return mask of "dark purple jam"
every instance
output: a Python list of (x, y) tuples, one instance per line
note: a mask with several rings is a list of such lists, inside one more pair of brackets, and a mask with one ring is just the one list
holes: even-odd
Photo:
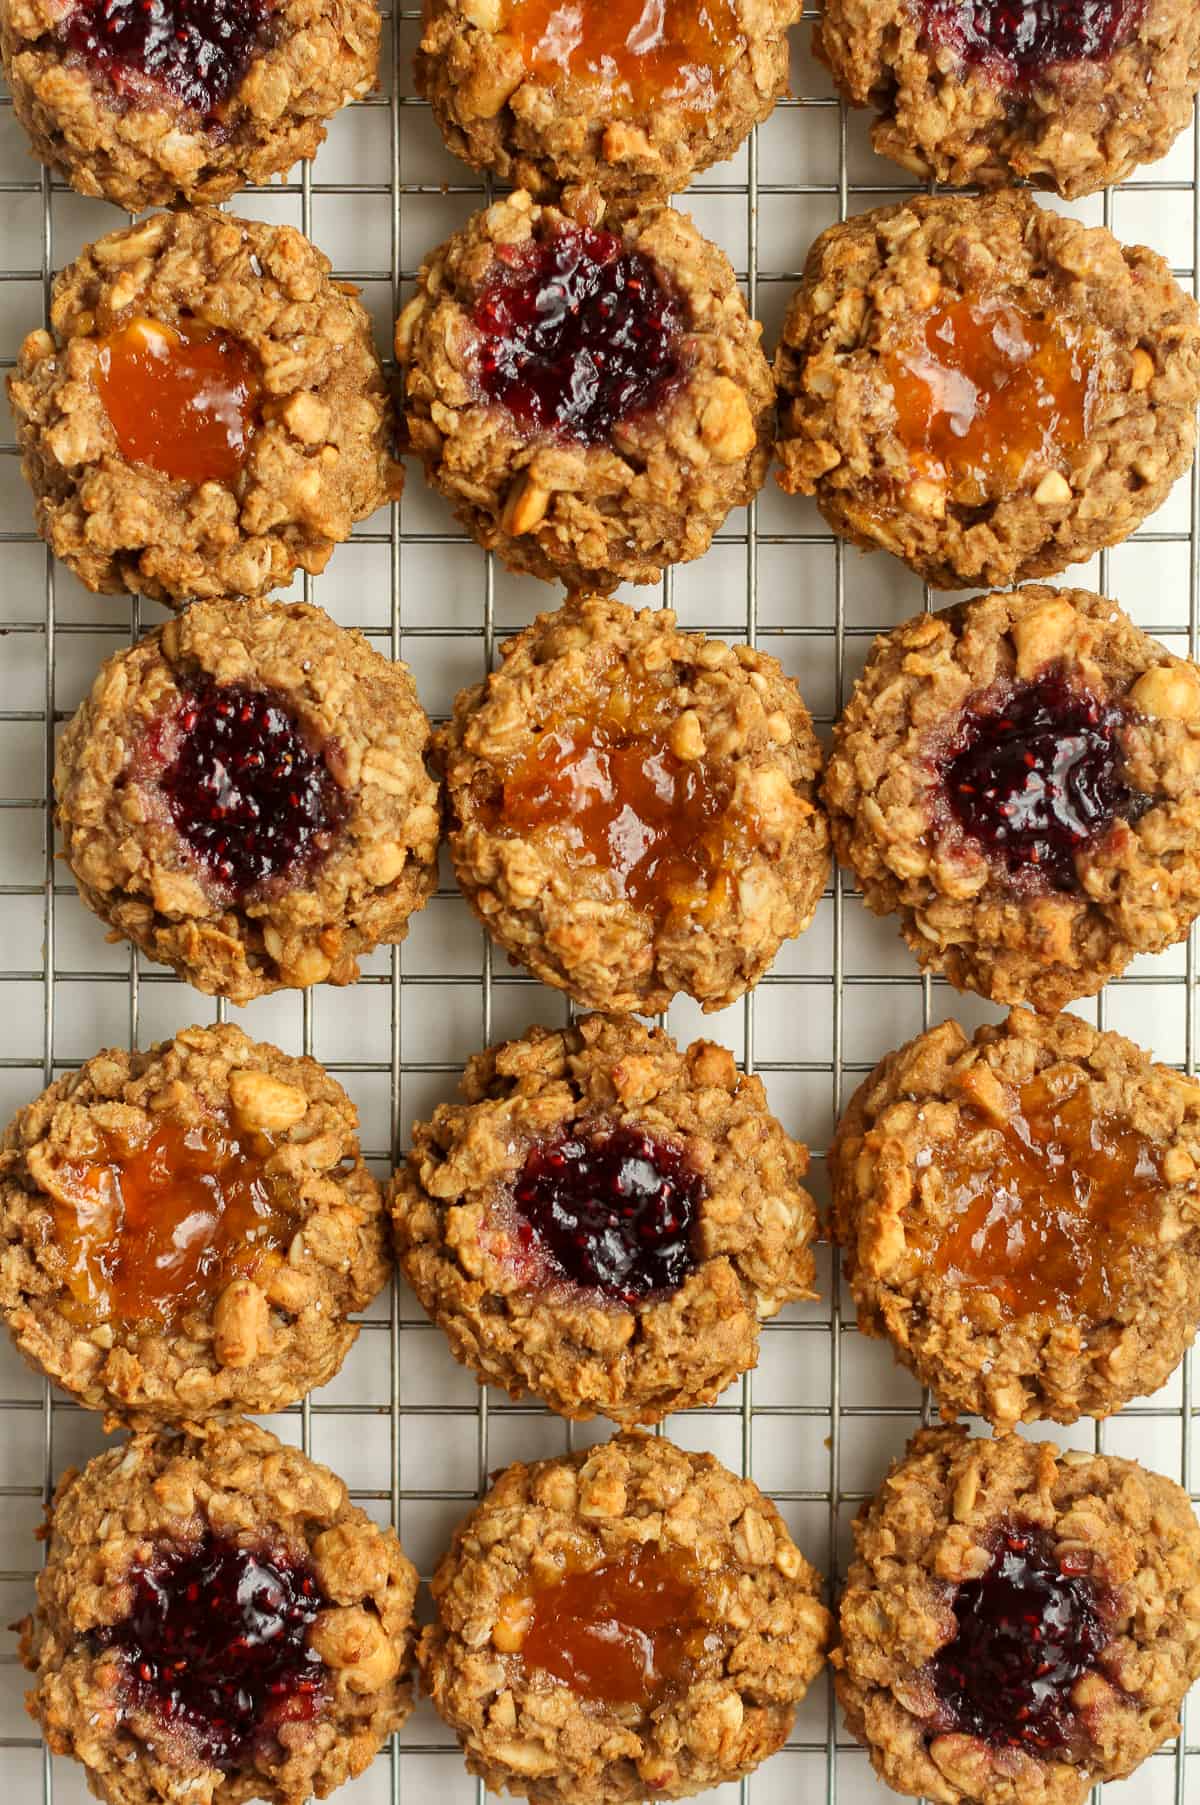
[(250, 1551), (209, 1534), (197, 1548), (166, 1550), (135, 1574), (132, 1613), (121, 1622), (92, 1632), (97, 1647), (118, 1649), (122, 1659), (125, 1709), (151, 1712), (166, 1728), (182, 1733), (199, 1759), (228, 1773), (256, 1746), (268, 1745), (283, 1723), (312, 1720), (322, 1701), (326, 1668), (308, 1645), (308, 1631), (326, 1603), (311, 1572), (282, 1552)]
[(513, 1189), (528, 1247), (536, 1246), (566, 1278), (581, 1287), (597, 1289), (611, 1300), (629, 1304), (653, 1295), (677, 1291), (695, 1264), (693, 1236), (705, 1187), (699, 1175), (688, 1166), (680, 1150), (630, 1127), (594, 1128), (533, 1148)]
[(156, 779), (175, 827), (215, 883), (234, 897), (244, 897), (276, 879), (292, 879), (314, 868), (326, 854), (345, 814), (344, 800), (320, 750), (314, 749), (278, 693), (235, 685), (220, 686), (204, 680), (187, 693), (173, 725), (178, 749)]
[(1126, 718), (1121, 710), (1072, 685), (1060, 667), (1052, 667), (1031, 683), (1018, 683), (1001, 702), (986, 695), (965, 709), (940, 768), (945, 805), (962, 830), (979, 844), (995, 868), (1011, 875), (1039, 875), (1046, 886), (1069, 894), (1079, 889), (1075, 855), (1096, 845), (1116, 821), (1136, 815), (1140, 799), (1125, 780), (1119, 737)]
[(240, 82), (256, 50), (262, 45), (271, 8), (268, 0), (80, 0), (61, 27), (66, 46), (107, 79), (117, 91), (135, 100), (149, 85), (166, 91), (181, 103), (209, 118), (218, 113)]
[(488, 280), (476, 303), (473, 321), (484, 338), (476, 360), (476, 379), (487, 398), (503, 406), (521, 426), (595, 445), (606, 440), (615, 426), (658, 404), (679, 375), (678, 343), (685, 321), (685, 308), (646, 256), (627, 250), (617, 234), (565, 225), (546, 238), (512, 249)]
[(959, 1586), (953, 1602), (958, 1629), (954, 1640), (939, 1651), (932, 1664), (932, 1680), (939, 1699), (957, 1729), (994, 1745), (1020, 1747), (1034, 1754), (1054, 1753), (1077, 1741), (1078, 1725), (1069, 1695), (1078, 1678), (1093, 1667), (1108, 1642), (1095, 1583), (1086, 1573), (1066, 1571), (1049, 1534), (1034, 1525), (1009, 1525), (1001, 1531), (991, 1565), (982, 1577)]
[(1014, 83), (1031, 82), (1047, 64), (1105, 60), (1129, 41), (1141, 20), (1147, 0), (915, 0), (931, 38), (954, 49), (970, 65), (983, 66), (998, 79)]

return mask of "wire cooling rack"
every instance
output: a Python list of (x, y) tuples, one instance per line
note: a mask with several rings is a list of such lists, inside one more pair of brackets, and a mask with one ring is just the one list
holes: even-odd
[[(375, 956), (355, 989), (293, 993), (230, 1012), (106, 941), (55, 861), (47, 798), (55, 738), (103, 657), (162, 617), (154, 605), (88, 596), (37, 542), (7, 420), (0, 433), (0, 1117), (105, 1044), (145, 1046), (186, 1024), (229, 1014), (255, 1035), (320, 1058), (356, 1099), (371, 1164), (386, 1173), (404, 1147), (411, 1121), (451, 1094), (465, 1058), (492, 1039), (567, 1018), (564, 1000), (494, 958), (448, 873), (402, 949)], [(403, 1289), (378, 1301), (340, 1378), (271, 1425), (340, 1472), (372, 1515), (392, 1522), (426, 1578), (492, 1469), (607, 1437), (607, 1425), (568, 1426), (539, 1407), (479, 1392)], [(803, 1549), (836, 1586), (848, 1560), (850, 1519), (928, 1409), (884, 1347), (861, 1339), (825, 1253), (818, 1303), (790, 1309), (764, 1329), (761, 1364), (710, 1408), (669, 1419), (666, 1433), (751, 1475), (777, 1500)], [(808, 934), (787, 948), (752, 997), (707, 1021), (687, 1002), (672, 1008), (666, 1025), (685, 1040), (703, 1029), (763, 1076), (776, 1114), (815, 1151), (812, 1188), (824, 1195), (823, 1147), (852, 1088), (883, 1052), (950, 1013), (970, 1028), (1000, 1013), (920, 976), (894, 933), (835, 880)], [(335, 119), (321, 156), (287, 183), (237, 197), (235, 211), (299, 225), (361, 289), (383, 349), (422, 257), (479, 205), (487, 190), (445, 151), (410, 78), (419, 14), (405, 9), (386, 18), (382, 91)], [(704, 560), (668, 574), (657, 597), (687, 624), (764, 645), (796, 676), (824, 734), (877, 633), (930, 603), (928, 594), (891, 559), (863, 559), (834, 542), (809, 504), (782, 497), (773, 487), (728, 525)], [(502, 636), (556, 601), (556, 590), (508, 575), (461, 535), (412, 467), (404, 499), (365, 524), (304, 593), (411, 665), (427, 710), (444, 717), (457, 688), (488, 670)], [(810, 242), (828, 223), (912, 190), (871, 152), (862, 116), (846, 114), (808, 53), (811, 17), (794, 33), (793, 99), (681, 202), (731, 257), (771, 348)], [(5, 1344), (0, 1350), (0, 1617), (8, 1622), (30, 1607), (37, 1556), (32, 1534), (55, 1477), (102, 1446), (99, 1422), (29, 1373)], [(122, 222), (115, 209), (76, 197), (31, 163), (7, 97), (0, 98), (0, 360), (10, 366), (23, 333), (42, 321), (54, 275), (87, 242)], [(1175, 650), (1196, 652), (1200, 609), (1200, 480), (1193, 473), (1137, 538), (1065, 579), (1104, 590)], [(803, 1704), (791, 1743), (748, 1781), (706, 1796), (722, 1805), (879, 1804), (888, 1795), (846, 1736), (824, 1677)], [(1200, 271), (1200, 134), (1194, 126), (1150, 175), (1082, 205), (1080, 216), (1160, 249), (1191, 288)], [(1143, 961), (1080, 1012), (1138, 1039), (1164, 1061), (1193, 1069), (1196, 1028), (1195, 942)], [(1160, 1393), (1108, 1422), (1047, 1431), (1060, 1443), (1136, 1456), (1198, 1493), (1200, 1423), (1190, 1360)], [(481, 1796), (448, 1733), (425, 1704), (365, 1776), (338, 1795), (349, 1805), (465, 1805)], [(45, 1753), (21, 1707), (22, 1679), (10, 1641), (0, 1655), (0, 1776), (14, 1801), (67, 1804), (87, 1797), (79, 1768)], [(1200, 1801), (1197, 1710), (1189, 1734), (1151, 1759), (1118, 1795), (1126, 1805)]]

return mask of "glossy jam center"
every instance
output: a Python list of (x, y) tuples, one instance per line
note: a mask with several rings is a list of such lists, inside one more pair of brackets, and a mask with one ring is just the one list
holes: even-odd
[(677, 1147), (624, 1125), (609, 1131), (599, 1126), (533, 1147), (513, 1188), (521, 1251), (549, 1260), (552, 1270), (579, 1286), (598, 1289), (606, 1298), (626, 1304), (677, 1290), (696, 1264), (693, 1238), (705, 1186)]
[(627, 421), (662, 401), (679, 376), (678, 346), (686, 311), (646, 256), (626, 249), (618, 234), (564, 225), (547, 237), (505, 249), (478, 298), (472, 318), (481, 336), (475, 355), (475, 375), (484, 396), (505, 408), (525, 429), (555, 433), (590, 445), (605, 441), (618, 423)]
[(1009, 303), (967, 297), (929, 311), (911, 343), (887, 354), (886, 363), (897, 415), (897, 431), (918, 470), (949, 485), (955, 499), (980, 501), (1010, 492), (1027, 477), (1060, 468), (1066, 453), (1081, 444), (1089, 431), (1098, 374), (1083, 333), (1075, 325), (1030, 314)]
[(547, 83), (564, 79), (599, 84), (616, 112), (644, 114), (668, 102), (701, 115), (713, 107), (727, 71), (745, 45), (732, 0), (609, 0), (516, 0), (509, 13), (505, 32), (519, 45), (529, 69)]
[(951, 1143), (938, 1149), (938, 1162), (955, 1223), (934, 1248), (933, 1270), (951, 1286), (986, 1291), (998, 1299), (1007, 1319), (1040, 1313), (1101, 1323), (1122, 1310), (1138, 1287), (1140, 1266), (1155, 1244), (1163, 1182), (1152, 1146), (1123, 1122), (1092, 1115), (1085, 1089), (1061, 1096), (1040, 1077), (1029, 1080), (1013, 1097), (1013, 1110), (1005, 1127), (990, 1128), (982, 1114)]
[(264, 1172), (265, 1141), (253, 1146), (239, 1138), (223, 1115), (214, 1113), (190, 1127), (165, 1114), (145, 1139), (132, 1145), (110, 1130), (101, 1131), (102, 1146), (93, 1160), (60, 1162), (54, 1173), (55, 1240), (66, 1259), (67, 1314), (74, 1322), (173, 1325), (189, 1310), (208, 1305), (234, 1276), (255, 1272), (269, 1253), (286, 1249), (295, 1226), (277, 1186)]
[(991, 693), (965, 709), (941, 768), (942, 793), (952, 818), (982, 847), (995, 870), (1029, 886), (1051, 887), (1068, 894), (1079, 890), (1076, 856), (1097, 846), (1117, 820), (1136, 816), (1139, 800), (1124, 778), (1119, 735), (1126, 719), (1122, 711), (1070, 683), (1061, 667), (1048, 667), (1034, 682), (1015, 685), (1004, 699)]
[(577, 1697), (592, 1701), (652, 1708), (666, 1697), (685, 1688), (705, 1648), (704, 1599), (695, 1568), (682, 1554), (646, 1545), (623, 1558), (586, 1571), (569, 1573), (560, 1581), (533, 1594), (529, 1626), (520, 1650), (525, 1668), (543, 1671), (567, 1685)]
[(184, 321), (177, 330), (140, 316), (101, 340), (96, 370), (96, 386), (124, 458), (147, 464), (168, 477), (196, 484), (234, 481), (246, 462), (254, 429), (260, 393), (255, 358), (240, 341), (221, 331)]
[(165, 1551), (135, 1574), (133, 1609), (124, 1621), (92, 1633), (98, 1648), (115, 1648), (122, 1655), (125, 1708), (148, 1712), (188, 1745), (195, 1758), (228, 1772), (258, 1749), (278, 1760), (277, 1735), (284, 1724), (311, 1721), (324, 1698), (325, 1667), (308, 1645), (308, 1631), (325, 1603), (312, 1572), (283, 1552), (250, 1551), (209, 1534), (197, 1548)]
[(234, 92), (258, 48), (265, 43), (272, 0), (78, 0), (61, 29), (67, 47), (111, 83), (118, 96), (133, 102), (154, 98), (154, 90), (164, 90), (184, 105), (212, 119)]
[(1031, 86), (1048, 63), (1106, 60), (1132, 38), (1146, 11), (1146, 0), (915, 0), (932, 40), (950, 47), (970, 65), (981, 66), (997, 81)]
[(731, 804), (729, 786), (705, 757), (683, 760), (671, 750), (670, 734), (680, 715), (672, 671), (659, 680), (651, 675), (623, 678), (577, 711), (547, 719), (531, 751), (505, 774), (498, 823), (516, 835), (547, 832), (570, 865), (592, 867), (608, 873), (614, 893), (658, 920), (686, 912), (702, 920), (719, 908), (728, 886), (756, 840), (757, 822)]
[(326, 855), (345, 816), (346, 803), (320, 749), (313, 746), (279, 693), (236, 685), (216, 685), (206, 680), (185, 691), (180, 709), (162, 731), (174, 744), (155, 780), (176, 828), (215, 884), (235, 898), (247, 896), (274, 881), (295, 880), (315, 868)]
[(959, 1586), (953, 1604), (958, 1627), (955, 1639), (938, 1653), (932, 1665), (933, 1685), (955, 1728), (995, 1745), (1018, 1747), (1035, 1754), (1061, 1751), (1079, 1740), (1079, 1727), (1069, 1694), (1076, 1681), (1092, 1667), (1108, 1642), (1094, 1582), (1088, 1577), (1086, 1555), (1073, 1572), (1047, 1533), (1033, 1525), (1010, 1525), (1001, 1529), (992, 1563), (982, 1578)]

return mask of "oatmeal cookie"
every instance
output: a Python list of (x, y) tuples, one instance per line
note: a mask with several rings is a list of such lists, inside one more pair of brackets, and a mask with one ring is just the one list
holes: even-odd
[(835, 532), (865, 550), (888, 549), (936, 588), (1000, 585), (1055, 573), (1125, 539), (1159, 506), (1192, 459), (1200, 384), (1200, 312), (1157, 254), (1038, 207), (1026, 192), (1005, 191), (981, 197), (920, 197), (834, 225), (815, 242), (785, 323), (778, 353), (780, 485), (789, 493), (812, 495)]
[(55, 281), (50, 332), (39, 329), (26, 337), (8, 385), (24, 474), (34, 493), (37, 531), (87, 588), (108, 593), (138, 592), (173, 605), (189, 597), (255, 596), (288, 583), (297, 569), (318, 574), (351, 527), (401, 491), (402, 472), (391, 456), (392, 412), (366, 312), (352, 287), (329, 280), (329, 261), (296, 231), (200, 209), (152, 216), (90, 245)]
[(55, 774), (56, 818), (65, 853), (86, 904), (118, 933), (200, 989), (242, 1003), (282, 987), (355, 981), (360, 955), (404, 939), (409, 919), (435, 888), (440, 816), (438, 792), (424, 762), (431, 732), (406, 666), (386, 660), (362, 635), (338, 627), (316, 607), (260, 601), (199, 603), (106, 661), (58, 744)]
[(84, 195), (102, 197), (131, 212), (177, 200), (219, 202), (247, 183), (263, 184), (301, 158), (312, 158), (325, 137), (325, 122), (343, 105), (370, 92), (377, 80), (381, 22), (372, 0), (0, 0), (0, 54), (16, 111), (38, 157)]
[(524, 1038), (491, 1048), (469, 1061), (462, 1083), (464, 1105), (439, 1105), (430, 1121), (416, 1123), (407, 1163), (395, 1175), (390, 1194), (400, 1266), (426, 1311), (446, 1331), (453, 1353), (480, 1378), (519, 1396), (527, 1389), (568, 1417), (587, 1418), (599, 1412), (622, 1424), (655, 1423), (670, 1411), (710, 1402), (757, 1359), (759, 1324), (792, 1300), (813, 1296), (815, 1205), (801, 1183), (809, 1158), (769, 1113), (760, 1078), (739, 1075), (729, 1051), (701, 1040), (682, 1053), (665, 1033), (629, 1017), (591, 1015), (558, 1032), (532, 1027)]
[(536, 975), (588, 1007), (659, 1013), (681, 991), (699, 1000), (706, 1011), (727, 1006), (760, 979), (783, 941), (802, 932), (811, 922), (829, 870), (828, 829), (815, 799), (821, 754), (801, 695), (775, 659), (751, 648), (679, 631), (669, 610), (635, 611), (602, 597), (575, 597), (558, 612), (542, 615), (503, 647), (503, 662), (483, 684), (459, 693), (451, 722), (438, 735), (451, 815), (450, 847), (460, 886), (495, 940)]
[(775, 385), (760, 347), (761, 325), (749, 317), (728, 260), (679, 212), (654, 205), (602, 230), (517, 192), (479, 213), (430, 257), (396, 326), (395, 351), (405, 374), (405, 427), (430, 483), (449, 500), (463, 526), (513, 570), (605, 591), (624, 581), (657, 583), (664, 566), (700, 557), (731, 510), (746, 505), (762, 485), (770, 459)]
[(26, 1701), (53, 1753), (82, 1762), (91, 1792), (110, 1805), (235, 1805), (250, 1799), (298, 1805), (360, 1774), (411, 1711), (412, 1611), (418, 1577), (391, 1528), (377, 1528), (333, 1473), (254, 1425), (241, 1424), (133, 1437), (63, 1476), (47, 1515), (48, 1560), (37, 1581), (37, 1610), (21, 1624), (21, 1658), (37, 1680)]
[(223, 1025), (188, 1029), (143, 1053), (107, 1049), (57, 1081), (12, 1119), (0, 1144), (0, 1313), (24, 1358), (87, 1406), (142, 1426), (229, 1411), (271, 1411), (288, 1405), (334, 1377), (359, 1334), (347, 1315), (368, 1305), (388, 1280), (386, 1224), (378, 1188), (360, 1157), (355, 1109), (341, 1087), (311, 1058), (294, 1058)]
[(601, 1448), (507, 1469), (456, 1534), (431, 1583), (439, 1620), (422, 1632), (418, 1654), (424, 1685), (463, 1745), (468, 1767), (491, 1789), (514, 1792), (541, 1805), (622, 1805), (645, 1799), (682, 1799), (747, 1774), (784, 1744), (797, 1706), (822, 1665), (832, 1620), (819, 1601), (820, 1577), (796, 1549), (777, 1510), (750, 1481), (736, 1477), (709, 1455), (686, 1452), (661, 1439), (625, 1434)]
[(1087, 5), (1040, 0), (827, 0), (813, 42), (846, 100), (879, 113), (871, 134), (875, 149), (917, 174), (951, 186), (994, 185), (1018, 178), (1073, 199), (1124, 180), (1139, 164), (1160, 159), (1191, 120), (1194, 95), (1200, 87), (1200, 13), (1192, 0), (1088, 0)]
[(854, 1525), (856, 1548), (841, 1606), (841, 1644), (830, 1656), (847, 1723), (890, 1788), (944, 1805), (1081, 1805), (1093, 1784), (1126, 1776), (1179, 1729), (1177, 1711), (1190, 1683), (1200, 1675), (1200, 1527), (1180, 1486), (1127, 1460), (1031, 1443), (1015, 1436), (973, 1441), (961, 1427), (921, 1430)]
[(897, 1358), (935, 1392), (945, 1418), (974, 1413), (1002, 1431), (1042, 1416), (1069, 1423), (1081, 1415), (1108, 1416), (1134, 1397), (1156, 1391), (1183, 1358), (1200, 1322), (1200, 1084), (1158, 1064), (1129, 1041), (1066, 1014), (1045, 1021), (1021, 1009), (969, 1038), (953, 1020), (927, 1031), (881, 1062), (853, 1096), (829, 1154), (835, 1229), (862, 1331), (890, 1339)]
[(919, 616), (878, 640), (836, 729), (824, 786), (837, 857), (853, 870), (874, 913), (899, 915), (902, 933), (924, 967), (1002, 1003), (1026, 1002), (1046, 1013), (1097, 991), (1138, 953), (1155, 952), (1183, 938), (1200, 908), (1200, 668), (1172, 655), (1133, 624), (1114, 603), (1088, 592), (1031, 586)]
[(415, 70), (418, 89), (428, 100), (449, 147), (477, 169), (489, 171), (499, 180), (543, 196), (586, 183), (616, 203), (635, 204), (685, 189), (696, 174), (731, 155), (786, 91), (789, 59), (786, 30), (800, 18), (800, 0), (707, 0), (702, 9), (681, 0), (667, 0), (649, 17), (641, 0), (454, 0), (427, 0)]

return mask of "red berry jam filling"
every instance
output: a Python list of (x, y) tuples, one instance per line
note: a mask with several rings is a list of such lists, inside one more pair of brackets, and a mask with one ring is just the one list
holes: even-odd
[(97, 1647), (117, 1649), (122, 1659), (125, 1709), (149, 1712), (165, 1727), (184, 1736), (199, 1761), (228, 1772), (272, 1742), (282, 1724), (312, 1720), (322, 1703), (326, 1668), (308, 1644), (308, 1630), (326, 1603), (311, 1572), (284, 1552), (250, 1551), (210, 1534), (197, 1548), (166, 1550), (135, 1572), (132, 1611), (122, 1622), (92, 1632)]
[(611, 1301), (629, 1304), (656, 1294), (676, 1292), (695, 1265), (693, 1234), (705, 1188), (701, 1177), (686, 1164), (682, 1151), (633, 1127), (591, 1128), (533, 1148), (513, 1189), (525, 1250), (539, 1250), (560, 1274), (578, 1286), (598, 1290)]
[(652, 262), (612, 233), (563, 224), (549, 237), (516, 247), (500, 247), (501, 259), (478, 297), (473, 318), (483, 340), (476, 356), (476, 378), (486, 397), (504, 407), (521, 426), (596, 445), (607, 440), (614, 426), (658, 404), (680, 374), (678, 343), (686, 319), (683, 303), (668, 287)]
[(969, 65), (982, 67), (995, 79), (1011, 84), (1033, 84), (1047, 64), (1106, 60), (1131, 39), (1145, 13), (1146, 0), (916, 0), (932, 40), (950, 47)]
[(1073, 1569), (1047, 1532), (1037, 1526), (1016, 1524), (1002, 1527), (991, 1564), (981, 1578), (960, 1585), (953, 1600), (958, 1633), (933, 1659), (932, 1677), (937, 1696), (955, 1729), (997, 1746), (1019, 1747), (1033, 1754), (1051, 1754), (1077, 1743), (1080, 1729), (1069, 1695), (1077, 1680), (1096, 1664), (1108, 1641), (1098, 1588), (1085, 1570)]
[(136, 102), (157, 88), (208, 118), (216, 115), (238, 86), (256, 50), (263, 44), (272, 0), (79, 0), (60, 30), (67, 47), (110, 83), (119, 96)]
[(1079, 891), (1076, 855), (1097, 846), (1116, 821), (1135, 817), (1143, 800), (1124, 777), (1119, 735), (1126, 721), (1125, 713), (1070, 682), (1065, 671), (1055, 665), (1032, 682), (1015, 684), (1002, 698), (989, 691), (965, 708), (949, 747), (942, 756), (940, 777), (945, 806), (962, 831), (979, 844), (997, 872), (1064, 892)]
[(345, 816), (345, 801), (320, 749), (315, 749), (279, 693), (236, 685), (218, 686), (205, 678), (185, 692), (181, 708), (165, 731), (178, 743), (156, 780), (175, 827), (215, 884), (234, 897), (245, 897), (275, 880), (298, 880), (324, 859)]

